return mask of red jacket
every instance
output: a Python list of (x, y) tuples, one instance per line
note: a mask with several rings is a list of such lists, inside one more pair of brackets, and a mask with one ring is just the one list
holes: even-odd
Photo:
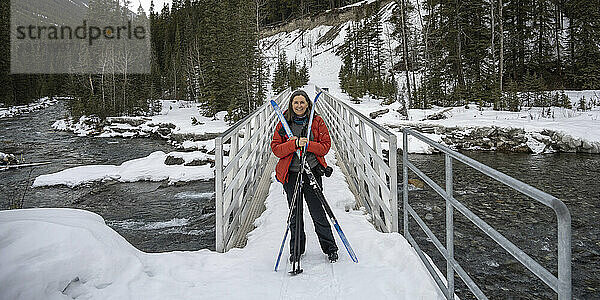
[[(283, 126), (280, 121), (275, 130), (271, 143), (272, 152), (280, 159), (276, 166), (276, 178), (279, 182), (284, 183), (287, 181), (289, 167), (293, 158), (293, 154), (296, 150), (295, 141), (290, 139), (286, 136), (282, 136), (278, 133)], [(307, 151), (314, 153), (318, 161), (323, 167), (327, 167), (327, 165), (324, 157), (328, 152), (331, 146), (331, 141), (328, 130), (322, 118), (318, 115), (314, 117), (311, 127), (311, 135), (315, 141), (309, 141)]]

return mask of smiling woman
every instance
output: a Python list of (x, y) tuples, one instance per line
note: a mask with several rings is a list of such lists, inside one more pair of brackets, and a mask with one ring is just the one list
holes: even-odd
[[(327, 219), (324, 208), (315, 191), (311, 187), (307, 179), (299, 179), (305, 176), (305, 166), (309, 167), (320, 187), (322, 187), (322, 176), (325, 172), (327, 165), (324, 157), (329, 151), (331, 142), (328, 130), (321, 116), (315, 115), (311, 122), (313, 104), (306, 92), (299, 90), (291, 94), (289, 106), (284, 115), (293, 136), (289, 137), (285, 131), (281, 122), (276, 127), (271, 144), (271, 148), (274, 154), (280, 159), (276, 167), (276, 177), (283, 185), (290, 210), (295, 211), (289, 218), (289, 226), (291, 234), (290, 245), (290, 262), (296, 263), (300, 261), (300, 256), (305, 252), (306, 236), (304, 232), (302, 215), (303, 204), (295, 205), (305, 199), (310, 212), (321, 249), (327, 255), (329, 262), (335, 262), (338, 258), (337, 252), (338, 248), (332, 233), (331, 227)], [(301, 149), (304, 153), (298, 154)]]

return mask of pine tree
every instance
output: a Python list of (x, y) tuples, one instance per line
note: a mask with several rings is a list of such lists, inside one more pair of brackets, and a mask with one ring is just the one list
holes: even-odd
[(304, 85), (308, 84), (310, 78), (309, 73), (308, 66), (307, 68), (306, 59), (305, 61), (304, 59), (303, 64), (299, 71), (299, 80), (300, 86), (304, 86)]
[(585, 96), (582, 96), (578, 102), (578, 104), (577, 109), (583, 111), (587, 110), (587, 102)]
[(597, 44), (600, 39), (600, 8), (598, 4), (593, 1), (565, 1), (565, 14), (569, 20), (568, 35), (569, 43), (568, 74), (572, 81), (572, 87), (587, 89), (596, 89), (600, 88), (600, 45)]
[(288, 78), (288, 82), (287, 86), (289, 86), (292, 90), (296, 90), (297, 88), (301, 86), (300, 81), (298, 77), (298, 65), (296, 60), (294, 59), (289, 63)]
[(282, 50), (279, 55), (274, 77), (272, 84), (272, 90), (278, 93), (282, 92), (287, 88), (289, 80), (289, 69), (287, 59), (285, 54)]

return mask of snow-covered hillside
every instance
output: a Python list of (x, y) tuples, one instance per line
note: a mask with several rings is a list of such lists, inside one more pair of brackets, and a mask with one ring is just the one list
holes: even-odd
[[(479, 108), (475, 103), (471, 105), (451, 108), (437, 107), (428, 110), (412, 109), (408, 110), (408, 120), (404, 120), (398, 111), (400, 104), (382, 105), (382, 100), (373, 99), (369, 94), (358, 104), (351, 103), (349, 96), (341, 90), (338, 75), (343, 61), (335, 53), (342, 44), (352, 21), (349, 21), (339, 26), (320, 25), (308, 30), (297, 29), (291, 32), (283, 32), (264, 38), (262, 42), (267, 57), (271, 57), (270, 66), (273, 75), (279, 51), (284, 51), (288, 59), (300, 62), (306, 61), (309, 68), (310, 79), (309, 84), (329, 88), (330, 94), (347, 103), (363, 114), (368, 115), (373, 112), (388, 109), (388, 112), (377, 117), (375, 121), (400, 135), (398, 128), (406, 126), (421, 128), (431, 126), (453, 128), (466, 134), (471, 130), (477, 128), (492, 128), (518, 129), (524, 131), (527, 141), (522, 144), (534, 153), (557, 152), (555, 151), (600, 153), (600, 106), (595, 106), (586, 111), (581, 111), (556, 107), (546, 108), (525, 108), (520, 112), (495, 111), (488, 107)], [(395, 4), (391, 1), (381, 9), (384, 49), (387, 53), (399, 44), (388, 34), (393, 31), (393, 26), (389, 21)], [(600, 91), (565, 91), (573, 106), (577, 107), (581, 98), (585, 97), (589, 103), (600, 103)], [(430, 153), (432, 149), (422, 144), (416, 143), (408, 148), (410, 152)], [(445, 134), (436, 132), (427, 135), (437, 141), (444, 142)], [(405, 90), (404, 74), (397, 77), (400, 90)], [(430, 121), (427, 117), (444, 111), (442, 119)], [(469, 147), (473, 149), (488, 149), (480, 147)], [(492, 146), (488, 148), (493, 150), (497, 148)]]

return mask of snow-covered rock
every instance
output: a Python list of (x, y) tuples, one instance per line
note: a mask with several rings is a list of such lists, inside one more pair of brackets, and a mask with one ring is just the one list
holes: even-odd
[[(206, 180), (214, 178), (214, 167), (211, 163), (215, 157), (198, 151), (189, 153), (170, 152), (168, 155), (161, 151), (157, 151), (146, 157), (128, 161), (118, 166), (112, 165), (94, 165), (82, 166), (71, 168), (55, 173), (38, 176), (33, 183), (33, 187), (61, 185), (72, 187), (92, 182), (116, 181), (123, 182), (132, 182), (144, 180), (149, 181), (161, 181), (165, 180), (172, 184), (178, 182), (187, 182), (197, 180)], [(182, 158), (184, 165), (177, 164), (169, 165), (165, 163), (168, 157)]]
[(0, 165), (15, 164), (16, 164), (19, 162), (17, 158), (14, 154), (8, 154), (0, 152)]
[(115, 137), (154, 137), (172, 140), (180, 144), (186, 141), (200, 141), (213, 139), (230, 126), (225, 120), (227, 112), (219, 112), (213, 119), (201, 115), (195, 102), (162, 100), (162, 111), (157, 115), (149, 117), (142, 116), (128, 117), (109, 117), (104, 120), (93, 116), (82, 116), (79, 120), (67, 119), (58, 120), (51, 126), (56, 130), (69, 131), (82, 136)]

